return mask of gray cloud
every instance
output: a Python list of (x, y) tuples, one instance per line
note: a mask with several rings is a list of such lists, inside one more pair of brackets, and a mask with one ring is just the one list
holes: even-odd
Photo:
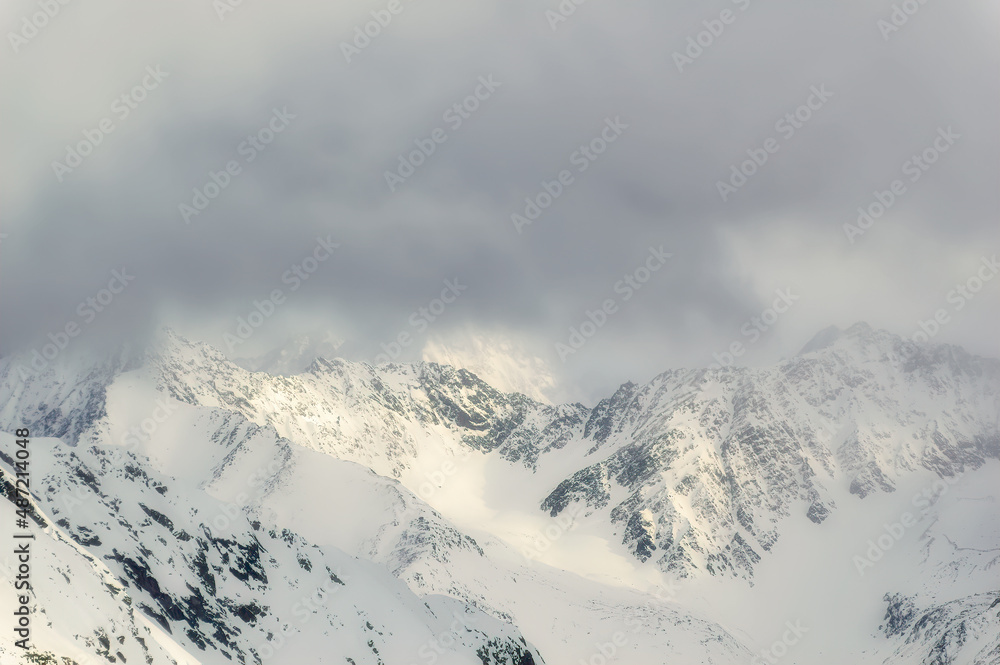
[[(863, 318), (907, 335), (939, 306), (954, 283), (973, 274), (979, 256), (997, 252), (998, 103), (996, 17), (988, 3), (926, 4), (886, 41), (876, 22), (891, 15), (892, 3), (760, 3), (673, 3), (589, 1), (552, 32), (543, 13), (556, 2), (412, 2), (348, 65), (339, 47), (381, 2), (345, 9), (294, 1), (274, 7), (248, 1), (220, 22), (206, 2), (180, 2), (157, 8), (105, 1), (66, 8), (18, 53), (5, 54), (2, 143), (4, 215), (0, 291), (3, 352), (29, 345), (78, 317), (76, 306), (107, 283), (111, 270), (127, 266), (137, 278), (84, 334), (129, 337), (153, 323), (167, 323), (218, 344), (255, 300), (284, 285), (281, 274), (310, 254), (317, 237), (332, 236), (342, 247), (278, 311), (252, 342), (261, 347), (303, 326), (329, 325), (351, 339), (354, 355), (373, 361), (380, 344), (406, 329), (408, 315), (440, 293), (445, 278), (457, 278), (469, 288), (432, 327), (437, 334), (465, 324), (513, 331), (587, 392), (597, 393), (627, 379), (643, 379), (668, 366), (708, 364), (784, 286), (802, 291), (802, 299), (745, 357), (749, 363), (792, 353), (817, 329)], [(662, 245), (675, 256), (580, 352), (562, 364), (553, 349), (643, 261), (648, 247)], [(852, 246), (841, 228), (897, 177), (905, 161), (932, 143), (939, 127), (951, 127), (962, 137)], [(140, 81), (146, 66), (160, 64), (170, 75), (60, 184), (50, 164), (109, 112), (111, 102)], [(490, 75), (503, 84), (392, 194), (383, 173), (445, 122), (443, 112), (475, 91), (478, 77)], [(812, 86), (825, 86), (834, 94), (726, 203), (715, 184), (777, 132), (775, 122), (807, 101)], [(942, 332), (941, 338), (994, 355), (999, 280)], [(520, 235), (509, 218), (563, 169), (573, 170), (575, 182)], [(177, 207), (234, 158), (243, 172), (187, 226)], [(630, 126), (583, 174), (575, 171), (570, 154), (599, 134), (606, 118), (619, 117)], [(242, 141), (266, 125), (274, 108), (286, 108), (297, 117), (250, 164), (237, 152)], [(726, 8), (736, 19), (680, 74), (672, 57)], [(10, 27), (35, 6), (24, 1), (4, 10)]]

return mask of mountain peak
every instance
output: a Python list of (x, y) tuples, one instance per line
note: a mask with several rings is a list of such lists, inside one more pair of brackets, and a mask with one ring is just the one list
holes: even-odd
[(820, 331), (799, 351), (798, 355), (803, 355), (832, 346), (840, 340), (849, 339), (864, 341), (871, 338), (877, 331), (865, 322), (857, 322), (845, 330), (841, 329), (834, 324)]
[(552, 404), (574, 401), (576, 397), (570, 393), (566, 393), (559, 387), (552, 367), (522, 343), (506, 334), (469, 328), (451, 333), (448, 337), (434, 336), (427, 340), (422, 351), (422, 360), (466, 369), (497, 389), (507, 393), (519, 393), (541, 403)]
[(297, 336), (290, 338), (283, 344), (260, 356), (234, 359), (234, 363), (252, 372), (265, 372), (269, 374), (287, 376), (303, 373), (319, 358), (330, 360), (337, 358), (340, 347), (344, 344), (343, 340), (326, 331), (318, 333)]
[(832, 325), (820, 331), (803, 346), (797, 355), (804, 355), (830, 346), (843, 336), (844, 332), (838, 326)]

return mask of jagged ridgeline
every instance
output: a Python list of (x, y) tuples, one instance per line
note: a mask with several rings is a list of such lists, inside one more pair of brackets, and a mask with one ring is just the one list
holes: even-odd
[[(25, 371), (27, 358), (0, 359), (0, 429), (31, 428), (32, 490), (36, 535), (34, 644), (39, 658), (158, 663), (561, 663), (612, 653), (617, 662), (749, 662), (769, 640), (752, 638), (752, 613), (718, 613), (679, 592), (665, 599), (658, 586), (674, 580), (706, 599), (722, 587), (733, 605), (760, 603), (760, 594), (785, 584), (774, 570), (811, 570), (788, 552), (817, 537), (845, 544), (825, 562), (810, 562), (823, 578), (865, 579), (867, 613), (887, 618), (841, 640), (890, 662), (988, 663), (996, 644), (997, 533), (966, 547), (962, 519), (943, 519), (959, 491), (938, 498), (887, 560), (858, 578), (851, 556), (865, 550), (869, 532), (846, 517), (908, 505), (910, 492), (937, 479), (976, 479), (998, 468), (1000, 363), (947, 346), (915, 347), (892, 335), (862, 325), (822, 334), (799, 355), (772, 367), (672, 370), (644, 384), (627, 383), (597, 405), (551, 404), (495, 389), (468, 371), (434, 363), (370, 365), (319, 356), (287, 376), (243, 369), (211, 346), (189, 342), (169, 332), (143, 352)], [(804, 662), (823, 662), (812, 631), (800, 644)], [(893, 567), (913, 571), (904, 588), (889, 574)], [(0, 456), (6, 498), (13, 460)], [(23, 657), (10, 642), (0, 640), (0, 656)], [(3, 525), (12, 524), (14, 505), (4, 501)], [(974, 504), (973, 517), (990, 513), (986, 500)]]

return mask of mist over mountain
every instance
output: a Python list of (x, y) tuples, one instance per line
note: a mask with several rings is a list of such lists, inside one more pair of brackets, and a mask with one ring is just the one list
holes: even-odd
[[(627, 383), (594, 406), (550, 403), (498, 389), (468, 370), (430, 362), (372, 365), (333, 358), (334, 349), (300, 340), (267, 357), (277, 372), (240, 366), (217, 349), (163, 330), (151, 344), (31, 371), (27, 354), (0, 359), (0, 427), (7, 451), (19, 427), (32, 436), (31, 514), (37, 529), (34, 650), (75, 661), (175, 663), (420, 662), (559, 663), (613, 656), (616, 662), (765, 662), (780, 655), (789, 663), (994, 663), (1000, 652), (1000, 540), (996, 488), (1000, 459), (1000, 360), (974, 356), (955, 346), (917, 344), (861, 324), (822, 331), (796, 356), (770, 367), (666, 370), (645, 384)], [(1, 457), (6, 531), (14, 523), (16, 458)], [(13, 659), (20, 650), (4, 635), (0, 652)]]
[(6, 51), (0, 73), (0, 509), (0, 665), (1000, 665), (1000, 122), (1000, 6), (995, 2), (736, 0), (371, 0), (360, 2), (205, 0), (19, 0), (0, 4)]

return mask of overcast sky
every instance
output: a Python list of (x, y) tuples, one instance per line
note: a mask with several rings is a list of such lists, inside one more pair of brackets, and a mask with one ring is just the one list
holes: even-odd
[[(983, 1), (908, 3), (893, 16), (893, 2), (588, 0), (564, 17), (556, 0), (379, 0), (351, 3), (179, 0), (164, 3), (97, 0), (67, 3), (50, 19), (30, 0), (3, 4), (0, 171), (0, 352), (41, 347), (47, 335), (76, 322), (83, 338), (130, 338), (162, 323), (227, 350), (224, 336), (277, 288), (285, 299), (235, 354), (258, 353), (296, 331), (328, 330), (349, 341), (344, 353), (371, 362), (402, 332), (411, 336), (399, 359), (417, 359), (425, 340), (469, 330), (503, 334), (551, 365), (561, 381), (593, 396), (675, 366), (705, 366), (737, 340), (748, 350), (738, 362), (756, 365), (793, 354), (821, 328), (863, 320), (909, 337), (941, 308), (949, 315), (935, 338), (999, 356), (1000, 279), (974, 281), (984, 259), (1000, 253), (1000, 87), (996, 4)], [(558, 348), (610, 299), (605, 323), (573, 354)], [(236, 173), (198, 215), (183, 211), (230, 161)], [(299, 286), (286, 272), (318, 256), (317, 237), (340, 245)], [(123, 270), (134, 279), (98, 313), (86, 304)], [(888, 210), (860, 233), (845, 233), (879, 191)], [(530, 225), (511, 221), (544, 191), (559, 193)], [(781, 290), (783, 312), (757, 336), (740, 331), (774, 304)], [(436, 310), (447, 279), (459, 294), (432, 323), (418, 309)], [(416, 140), (435, 150), (410, 172), (399, 164), (417, 148)], [(76, 163), (66, 147), (101, 141)], [(973, 278), (971, 300), (948, 293)], [(648, 280), (636, 291), (624, 277)]]

